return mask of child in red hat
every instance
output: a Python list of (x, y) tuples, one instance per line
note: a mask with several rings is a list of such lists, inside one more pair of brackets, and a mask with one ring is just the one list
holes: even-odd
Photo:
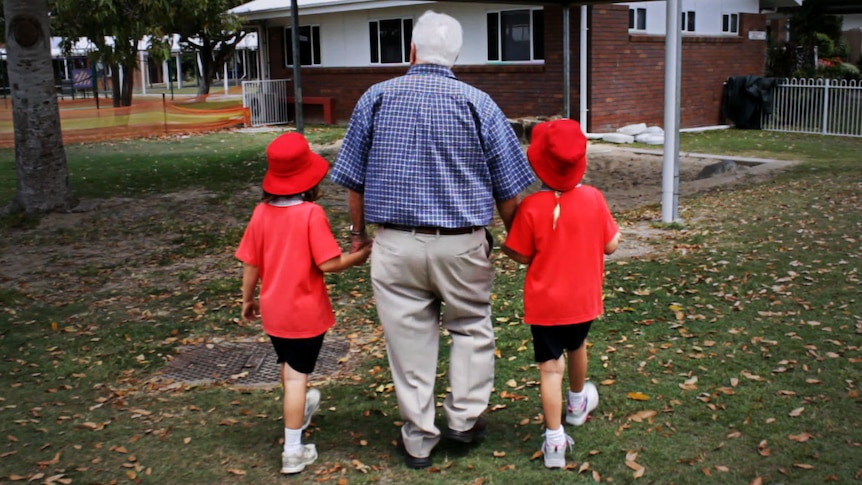
[(566, 451), (575, 441), (565, 433), (562, 423), (562, 380), (567, 366), (569, 387), (565, 422), (575, 426), (581, 426), (598, 403), (598, 393), (595, 384), (586, 381), (587, 361), (586, 340), (592, 321), (603, 313), (602, 292), (604, 273), (604, 256), (615, 251), (619, 242), (620, 234), (603, 195), (598, 189), (581, 183), (586, 167), (586, 139), (578, 123), (569, 119), (559, 119), (534, 126), (527, 157), (536, 174), (544, 184), (541, 190), (526, 197), (519, 206), (510, 231), (502, 249), (513, 260), (528, 265), (524, 290), (524, 319), (531, 327), (535, 357), (540, 369), (540, 389), (546, 429), (542, 450), (546, 468), (564, 468)]
[[(281, 135), (271, 142), (266, 150), (268, 169), (262, 182), (263, 194), (261, 203), (256, 206), (235, 255), (243, 264), (242, 297), (242, 318), (248, 322), (261, 317), (265, 333), (270, 337), (280, 364), (284, 392), (283, 411), (285, 437), (281, 473), (297, 473), (316, 460), (317, 452), (314, 444), (301, 444), (302, 434), (320, 403), (320, 392), (313, 388), (306, 392), (309, 374), (313, 371), (327, 330), (334, 325), (334, 316), (323, 275), (327, 272), (339, 272), (351, 266), (362, 264), (370, 255), (371, 244), (352, 254), (343, 253), (331, 230), (327, 217), (322, 207), (314, 203), (320, 196), (319, 184), (329, 170), (329, 163), (311, 150), (303, 135), (292, 132)], [(260, 282), (259, 303), (255, 299), (255, 292)]]

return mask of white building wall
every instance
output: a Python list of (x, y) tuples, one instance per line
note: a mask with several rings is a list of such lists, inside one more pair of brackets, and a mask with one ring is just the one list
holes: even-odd
[[(687, 34), (711, 36), (718, 35), (729, 35), (722, 33), (722, 15), (736, 13), (759, 13), (759, 0), (681, 0), (681, 11), (694, 11), (696, 19), (696, 32)], [(647, 22), (645, 34), (656, 35), (664, 35), (666, 31), (666, 1), (648, 1), (646, 2), (621, 2), (622, 5), (627, 5), (631, 8), (645, 8)]]
[[(396, 7), (383, 9), (358, 10), (323, 14), (307, 14), (299, 16), (300, 26), (313, 25), (320, 25), (321, 64), (313, 67), (349, 67), (392, 66), (398, 64), (371, 64), (369, 51), (370, 47), (368, 22), (372, 20), (399, 18), (412, 18), (415, 23), (421, 14), (430, 9), (450, 15), (459, 20), (463, 29), (463, 47), (456, 64), (466, 65), (487, 64), (487, 28), (486, 13), (490, 11), (526, 9), (536, 7), (499, 4), (446, 3)], [(290, 18), (273, 19), (269, 27), (290, 27)]]

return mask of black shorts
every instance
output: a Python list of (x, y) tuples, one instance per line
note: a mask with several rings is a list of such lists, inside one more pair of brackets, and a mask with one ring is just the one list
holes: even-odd
[(541, 363), (546, 361), (559, 359), (564, 350), (571, 351), (578, 350), (584, 343), (588, 335), (592, 321), (584, 323), (552, 326), (534, 325), (530, 325), (534, 347), (534, 355), (536, 363)]
[(277, 356), (278, 363), (285, 363), (298, 372), (305, 374), (311, 374), (314, 370), (322, 345), (325, 336), (325, 332), (315, 337), (294, 339), (269, 336)]

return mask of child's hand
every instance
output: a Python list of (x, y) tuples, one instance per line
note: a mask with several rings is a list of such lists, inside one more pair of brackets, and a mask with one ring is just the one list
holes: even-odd
[(255, 301), (243, 302), (242, 312), (242, 316), (243, 320), (248, 322), (256, 320), (259, 318), (259, 306), (258, 301), (254, 300)]

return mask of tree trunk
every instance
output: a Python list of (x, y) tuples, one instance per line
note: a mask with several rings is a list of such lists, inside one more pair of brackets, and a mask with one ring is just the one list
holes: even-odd
[(111, 78), (112, 80), (112, 95), (113, 107), (121, 107), (121, 91), (120, 68), (119, 64), (114, 63), (112, 66)]
[(215, 76), (215, 70), (213, 66), (213, 54), (212, 49), (208, 41), (204, 38), (199, 54), (201, 69), (201, 81), (199, 84), (197, 95), (208, 95), (210, 91), (212, 81)]
[(132, 63), (123, 64), (122, 95), (122, 106), (131, 106), (132, 104), (134, 83), (136, 64), (133, 60)]
[(14, 212), (40, 213), (58, 210), (69, 210), (78, 203), (71, 188), (65, 151), (63, 143), (58, 105), (51, 58), (48, 7), (47, 0), (4, 0), (4, 11), (6, 23), (6, 42), (8, 69), (13, 111), (17, 189), (13, 199), (3, 211)]

